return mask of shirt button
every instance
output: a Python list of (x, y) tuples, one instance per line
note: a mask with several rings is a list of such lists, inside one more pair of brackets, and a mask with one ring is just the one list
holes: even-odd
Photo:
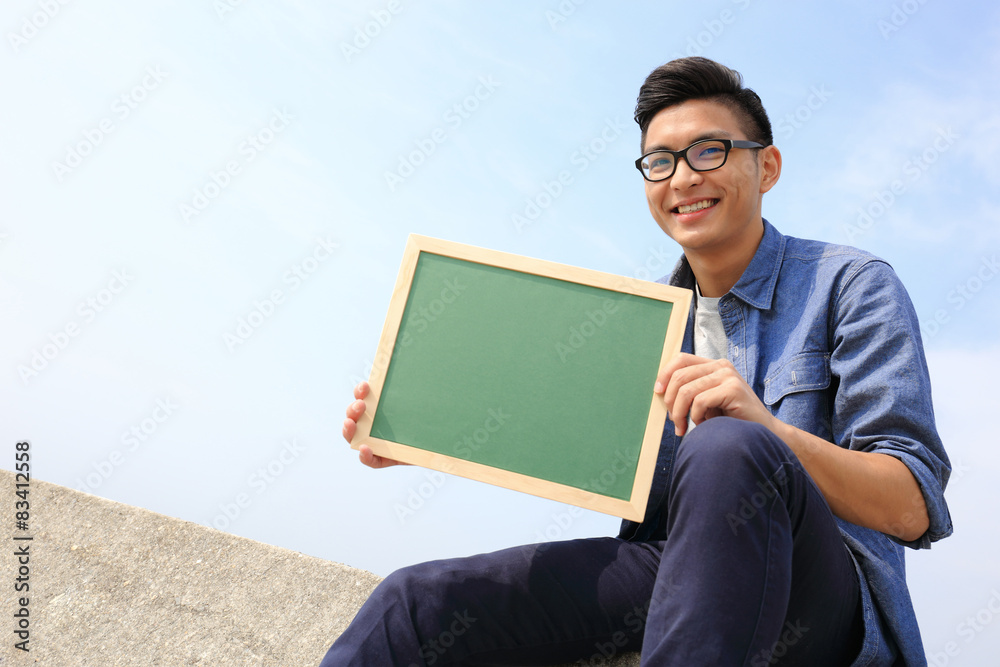
[(739, 356), (740, 350), (739, 346), (737, 345), (738, 346), (734, 346), (734, 356), (737, 357)]

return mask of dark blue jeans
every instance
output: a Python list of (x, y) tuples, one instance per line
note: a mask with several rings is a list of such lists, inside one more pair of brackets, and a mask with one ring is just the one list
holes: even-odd
[(787, 445), (761, 426), (733, 419), (716, 417), (697, 427), (680, 443), (669, 498), (666, 541), (644, 543), (602, 538), (531, 545), (471, 557), (430, 562), (401, 569), (384, 579), (327, 654), (321, 667), (367, 666), (514, 665), (551, 665), (576, 661), (598, 664), (604, 657), (641, 649), (643, 665), (810, 665), (849, 665), (860, 646), (862, 628), (857, 573), (826, 501)]

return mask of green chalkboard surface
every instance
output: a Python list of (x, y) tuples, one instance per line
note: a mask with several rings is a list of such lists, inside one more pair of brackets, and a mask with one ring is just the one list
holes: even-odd
[[(389, 360), (371, 373), (372, 399), (352, 447), (364, 442), (396, 445), (384, 455), (419, 454), (413, 462), (620, 515), (634, 515), (640, 500), (643, 510), (665, 416), (652, 391), (658, 368), (678, 350), (691, 294), (683, 290), (421, 237), (412, 238), (388, 320), (378, 358)], [(642, 457), (650, 470), (642, 471)]]

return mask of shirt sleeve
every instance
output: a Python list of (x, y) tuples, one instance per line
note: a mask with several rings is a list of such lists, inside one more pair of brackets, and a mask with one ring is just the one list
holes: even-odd
[(914, 548), (925, 548), (954, 532), (943, 492), (952, 468), (936, 428), (933, 410), (930, 381), (916, 314), (908, 294), (892, 268), (881, 260), (865, 258), (845, 274), (834, 305), (832, 340), (831, 371), (837, 383), (832, 414), (832, 425), (835, 441), (842, 446), (861, 451), (882, 453), (900, 459), (913, 474), (920, 488), (929, 518), (929, 528), (920, 538), (909, 542), (893, 537), (888, 526), (886, 533), (896, 542)]

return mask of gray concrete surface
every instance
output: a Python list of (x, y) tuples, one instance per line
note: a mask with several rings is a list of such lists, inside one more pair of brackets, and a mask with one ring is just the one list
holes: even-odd
[[(151, 665), (273, 666), (290, 667), (317, 665), (331, 642), (343, 631), (380, 579), (374, 574), (215, 530), (34, 479), (30, 487), (31, 521), (28, 532), (16, 531), (8, 517), (3, 520), (0, 565), (4, 621), (0, 635), (0, 665), (86, 666)], [(30, 652), (14, 650), (11, 617), (19, 594), (11, 591), (16, 569), (13, 534), (34, 536), (30, 544)], [(13, 501), (13, 473), (0, 469), (0, 494)], [(638, 657), (632, 653), (610, 663), (615, 667), (638, 666)]]

